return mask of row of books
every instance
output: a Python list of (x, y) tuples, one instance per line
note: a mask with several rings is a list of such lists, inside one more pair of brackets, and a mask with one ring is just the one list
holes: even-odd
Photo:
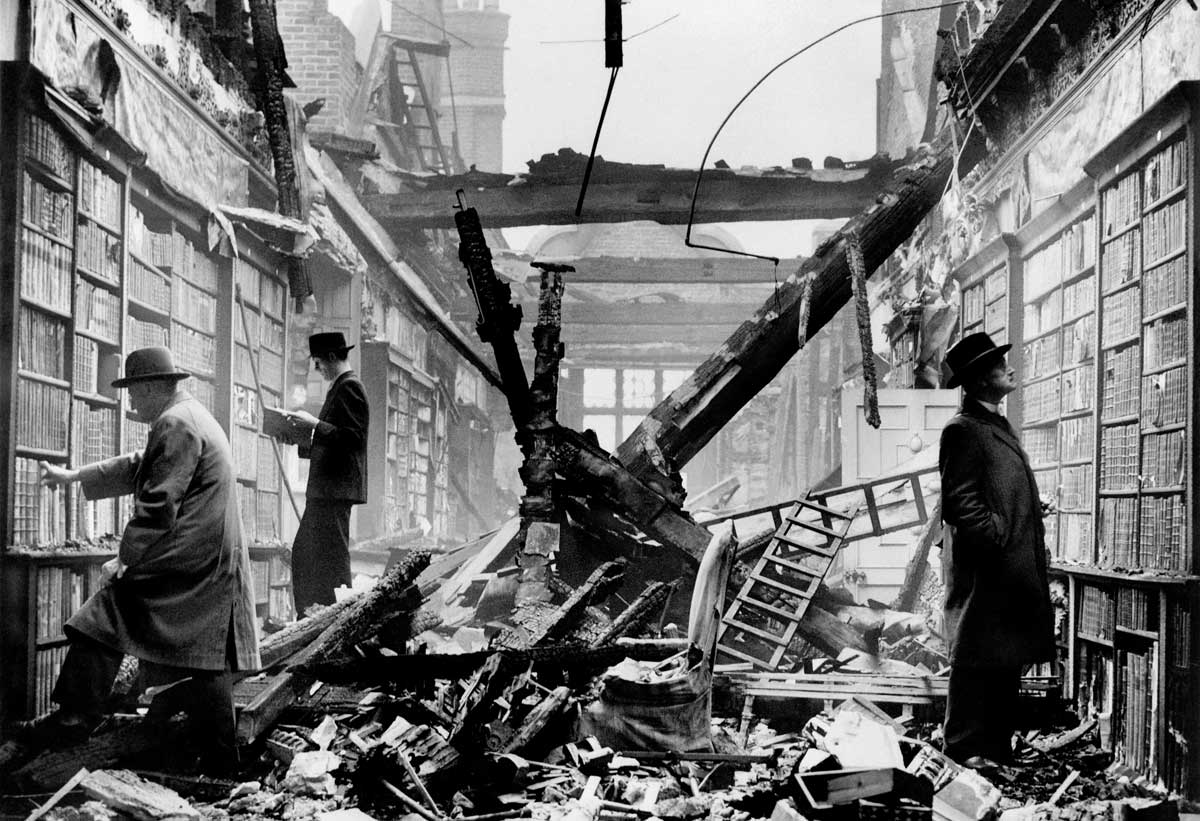
[(1160, 198), (1174, 191), (1183, 185), (1187, 171), (1187, 156), (1186, 145), (1181, 141), (1176, 141), (1149, 158), (1143, 172), (1144, 199), (1147, 204), (1152, 204)]
[(1062, 398), (1061, 412), (1066, 413), (1091, 409), (1094, 401), (1095, 381), (1095, 369), (1093, 364), (1086, 364), (1063, 373), (1061, 382)]
[(121, 301), (118, 295), (106, 288), (81, 280), (76, 284), (75, 301), (75, 327), (77, 331), (84, 331), (96, 335), (113, 345), (118, 344), (121, 321)]
[(1185, 368), (1181, 367), (1144, 377), (1142, 381), (1141, 422), (1144, 427), (1158, 427), (1185, 422), (1187, 415), (1187, 373)]
[(1096, 349), (1095, 314), (1090, 313), (1076, 321), (1066, 326), (1063, 333), (1063, 361), (1064, 367), (1069, 367), (1071, 363), (1077, 363), (1094, 359)]
[(1177, 430), (1166, 433), (1145, 435), (1142, 437), (1141, 470), (1142, 484), (1146, 487), (1173, 487), (1183, 485), (1185, 476), (1186, 430)]
[(171, 331), (171, 349), (174, 355), (177, 367), (195, 374), (211, 376), (215, 374), (216, 354), (216, 339), (173, 321)]
[(1005, 296), (990, 304), (985, 308), (984, 323), (984, 328), (987, 333), (994, 336), (996, 332), (1002, 330), (1007, 323), (1008, 315), (1008, 298)]
[(46, 185), (27, 171), (23, 174), (22, 205), (22, 213), (25, 220), (65, 242), (70, 244), (74, 219), (74, 202), (71, 194)]
[(233, 377), (235, 381), (247, 386), (254, 385), (254, 365), (251, 351), (240, 343), (234, 346), (233, 367)]
[(195, 377), (184, 383), (186, 390), (212, 413), (215, 415), (216, 411), (216, 395), (214, 383), (204, 378)]
[(1102, 304), (1102, 330), (1104, 342), (1107, 345), (1119, 340), (1127, 339), (1137, 334), (1141, 325), (1140, 298), (1139, 291), (1135, 288), (1122, 291), (1104, 298)]
[(195, 246), (187, 236), (176, 230), (172, 235), (172, 253), (170, 259), (163, 265), (192, 284), (211, 292), (216, 292), (218, 285), (218, 263), (216, 259), (207, 255)]
[(1094, 521), (1090, 513), (1059, 513), (1058, 518), (1058, 543), (1054, 546), (1055, 558), (1069, 562), (1088, 563), (1094, 561)]
[(14, 461), (13, 492), (13, 544), (20, 546), (42, 546), (60, 544), (66, 536), (66, 507), (63, 489), (41, 486), (38, 460), (17, 456)]
[(1060, 412), (1060, 394), (1061, 388), (1060, 377), (1056, 375), (1025, 386), (1024, 393), (1024, 416), (1026, 425), (1057, 418)]
[(186, 281), (177, 280), (174, 284), (173, 291), (174, 318), (210, 335), (215, 332), (217, 307), (216, 298)]
[(155, 322), (142, 320), (132, 316), (126, 316), (126, 344), (130, 351), (145, 347), (158, 346), (169, 346), (169, 332), (167, 328)]
[(174, 237), (172, 231), (157, 232), (147, 226), (144, 213), (137, 206), (131, 206), (129, 223), (126, 234), (126, 240), (131, 251), (154, 266), (170, 267), (174, 251)]
[(1103, 191), (1101, 197), (1103, 221), (1102, 237), (1108, 237), (1135, 222), (1141, 216), (1140, 183), (1139, 176), (1135, 173), (1126, 175), (1115, 184)]
[(263, 386), (282, 390), (284, 375), (284, 359), (282, 355), (262, 347), (259, 353), (259, 373)]
[(122, 420), (123, 432), (123, 452), (130, 452), (144, 448), (149, 434), (150, 425), (127, 416)]
[(1060, 334), (1056, 332), (1039, 338), (1025, 344), (1022, 348), (1022, 375), (1026, 381), (1039, 378), (1058, 371), (1061, 363), (1060, 340)]
[(1093, 458), (1095, 438), (1095, 428), (1092, 416), (1087, 416), (1063, 420), (1059, 423), (1060, 433), (1060, 452), (1062, 461), (1066, 462)]
[(1104, 427), (1101, 434), (1099, 476), (1101, 490), (1131, 490), (1137, 488), (1139, 463), (1139, 433), (1137, 425), (1117, 425)]
[(284, 323), (268, 316), (264, 316), (261, 323), (261, 330), (259, 338), (265, 350), (282, 355), (285, 351), (286, 340)]
[(1192, 572), (1190, 557), (1191, 545), (1186, 535), (1186, 517), (1185, 500), (1181, 494), (1143, 496), (1140, 501), (1141, 525), (1140, 543), (1143, 548), (1138, 563), (1142, 569), (1163, 571)]
[(92, 540), (108, 535), (117, 535), (120, 531), (116, 513), (117, 505), (114, 499), (87, 500), (78, 485), (72, 485), (68, 491), (71, 499), (72, 523), (72, 538), (84, 540)]
[(254, 603), (259, 604), (267, 604), (269, 600), (270, 580), (270, 560), (251, 560), (251, 569)]
[(73, 387), (75, 391), (93, 394), (100, 394), (100, 387), (98, 378), (100, 353), (98, 344), (95, 340), (75, 334), (74, 340)]
[(1142, 225), (1142, 233), (1144, 237), (1144, 251), (1147, 268), (1165, 256), (1184, 248), (1186, 224), (1186, 201), (1180, 199), (1154, 211), (1145, 218)]
[(75, 154), (54, 126), (42, 118), (28, 113), (25, 118), (25, 128), (23, 136), (23, 149), (26, 156), (36, 161), (69, 184), (73, 184), (75, 173)]
[[(1167, 661), (1176, 671), (1193, 666), (1192, 647), (1193, 643), (1192, 628), (1194, 613), (1190, 596), (1173, 597), (1168, 600), (1166, 616), (1168, 624), (1167, 639)], [(1189, 711), (1195, 699), (1195, 692), (1189, 692)], [(1173, 676), (1168, 676), (1168, 683)]]
[(56, 386), (19, 377), (17, 383), (15, 441), (21, 446), (56, 452), (65, 452), (67, 447), (67, 436), (70, 390)]
[(258, 463), (256, 476), (258, 489), (268, 491), (278, 491), (281, 485), (279, 468), (276, 460), (274, 447), (267, 437), (261, 437), (257, 454)]
[(92, 222), (80, 221), (77, 232), (76, 253), (76, 263), (79, 268), (114, 285), (119, 285), (121, 277), (122, 251), (121, 240)]
[(1145, 328), (1143, 343), (1143, 366), (1145, 370), (1152, 370), (1168, 363), (1176, 362), (1187, 357), (1190, 345), (1189, 323), (1186, 317), (1175, 315), (1149, 323)]
[(93, 407), (83, 400), (74, 400), (73, 412), (71, 462), (77, 467), (101, 461), (119, 455), (118, 438), (118, 409), (109, 407)]
[(1101, 405), (1102, 419), (1111, 419), (1137, 413), (1139, 409), (1140, 347), (1136, 345), (1105, 351), (1103, 361), (1103, 373)]
[(1071, 226), (1046, 246), (1027, 257), (1024, 263), (1024, 292), (1026, 300), (1032, 300), (1052, 289), (1064, 280), (1093, 264), (1095, 260), (1095, 220), (1093, 216), (1088, 217)]
[(986, 303), (990, 303), (1007, 293), (1008, 289), (1007, 279), (1008, 275), (1007, 266), (1002, 266), (988, 274), (985, 278), (983, 283)]
[(59, 646), (43, 648), (36, 651), (34, 666), (34, 715), (39, 716), (49, 712), (54, 705), (52, 699), (53, 691), (68, 650), (68, 645), (64, 644)]
[(235, 422), (247, 426), (258, 428), (260, 417), (258, 398), (255, 390), (245, 385), (235, 384), (233, 388), (233, 417)]
[(21, 296), (65, 313), (70, 311), (72, 277), (72, 248), (56, 242), (30, 229), (22, 227), (20, 249), (20, 290)]
[(80, 608), (87, 599), (100, 588), (101, 562), (73, 566), (49, 565), (36, 566), (35, 586), (36, 615), (35, 632), (37, 642), (64, 638), (62, 624)]
[(1093, 481), (1093, 467), (1090, 463), (1085, 465), (1064, 466), (1060, 471), (1058, 494), (1058, 506), (1062, 509), (1080, 511), (1091, 509), (1094, 488)]
[(66, 324), (63, 320), (26, 305), (19, 308), (17, 343), (18, 368), (57, 379), (65, 379)]
[[(277, 542), (281, 537), (279, 510), (280, 495), (276, 492), (256, 490), (253, 486), (239, 483), (238, 488), (239, 506), (243, 528), (243, 538), (250, 543)], [(265, 596), (258, 600), (263, 601)]]
[(1139, 230), (1135, 228), (1103, 246), (1101, 258), (1101, 276), (1102, 290), (1106, 292), (1120, 285), (1137, 279), (1141, 271), (1141, 238)]
[(964, 327), (970, 326), (982, 320), (985, 306), (983, 285), (979, 284), (963, 290), (961, 297), (962, 303), (962, 322)]
[(1114, 633), (1114, 597), (1112, 593), (1095, 585), (1080, 584), (1079, 610), (1077, 623), (1079, 632), (1089, 636), (1106, 640), (1112, 640)]
[(1062, 291), (1062, 315), (1065, 323), (1095, 311), (1096, 289), (1096, 278), (1093, 274), (1064, 287)]
[(1120, 729), (1117, 757), (1124, 765), (1143, 773), (1151, 763), (1154, 737), (1151, 731), (1155, 722), (1155, 666), (1152, 648), (1143, 653), (1123, 650), (1118, 653), (1118, 671), (1120, 699), (1120, 713), (1117, 724)]
[(1148, 317), (1159, 313), (1168, 309), (1183, 306), (1187, 299), (1187, 256), (1182, 256), (1148, 270), (1144, 276), (1142, 288), (1143, 316)]
[(1157, 593), (1145, 588), (1129, 587), (1119, 587), (1117, 591), (1116, 606), (1116, 626), (1143, 631), (1156, 631), (1158, 627), (1157, 609)]
[(123, 222), (121, 218), (123, 199), (120, 182), (98, 167), (85, 160), (80, 163), (79, 197), (79, 211), (92, 217), (111, 229), (120, 231)]
[(130, 258), (127, 287), (129, 297), (165, 313), (171, 313), (171, 282), (153, 268), (137, 260)]
[(234, 424), (232, 428), (231, 445), (237, 478), (252, 481), (256, 478), (257, 464), (257, 452), (258, 436), (257, 432)]
[(1023, 321), (1024, 333), (1026, 337), (1036, 336), (1059, 326), (1062, 322), (1062, 303), (1063, 289), (1055, 289), (1039, 299), (1026, 303), (1023, 310)]

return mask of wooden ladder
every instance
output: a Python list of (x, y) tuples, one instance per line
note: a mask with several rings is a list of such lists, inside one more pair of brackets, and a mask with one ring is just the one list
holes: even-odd
[(445, 57), (449, 51), (449, 43), (435, 43), (395, 38), (392, 45), (393, 119), (402, 126), (407, 142), (419, 161), (423, 170), (447, 174), (456, 173), (438, 128), (437, 113), (430, 101), (428, 87), (420, 67), (418, 55)]
[(717, 640), (717, 662), (721, 663), (733, 660), (747, 661), (758, 667), (773, 670), (777, 668), (796, 634), (797, 629), (835, 556), (847, 540), (847, 534), (861, 506), (856, 505), (842, 512), (807, 499), (796, 501), (780, 521), (777, 529), (724, 616)]

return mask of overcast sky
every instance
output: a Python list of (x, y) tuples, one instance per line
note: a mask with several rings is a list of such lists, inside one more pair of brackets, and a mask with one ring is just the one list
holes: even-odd
[[(837, 26), (880, 11), (880, 0), (631, 0), (623, 6), (624, 65), (618, 76), (597, 152), (607, 159), (697, 168), (710, 138), (732, 107), (775, 64)], [(859, 24), (804, 53), (775, 73), (745, 102), (721, 132), (708, 161), (723, 159), (731, 165), (788, 165), (793, 157), (809, 156), (818, 168), (827, 154), (847, 159), (867, 158), (875, 152), (875, 86), (880, 64), (880, 26), (877, 20)], [(586, 154), (590, 148), (609, 76), (603, 62), (603, 0), (500, 0), (500, 8), (511, 16), (505, 67), (506, 112), (504, 140), (504, 170), (524, 171), (526, 161), (567, 146)], [(809, 252), (811, 224), (727, 224), (749, 250), (786, 257)], [(520, 246), (528, 232), (505, 232), (514, 246)]]

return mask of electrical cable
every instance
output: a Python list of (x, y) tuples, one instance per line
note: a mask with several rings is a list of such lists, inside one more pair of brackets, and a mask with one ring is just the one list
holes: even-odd
[(712, 246), (691, 242), (691, 234), (695, 217), (695, 212), (701, 183), (709, 155), (718, 137), (725, 126), (740, 107), (768, 78), (785, 65), (808, 50), (839, 33), (860, 23), (896, 16), (963, 5), (966, 0), (958, 0), (951, 2), (880, 13), (863, 17), (846, 23), (817, 38), (779, 62), (756, 81), (727, 114), (714, 133), (705, 151), (699, 168), (691, 202), (687, 227), (684, 240), (687, 247), (712, 251), (770, 261), (777, 265), (780, 260), (776, 257)]
[(574, 215), (578, 219), (581, 215), (582, 209), (593, 167), (600, 136), (615, 83), (620, 67), (615, 65), (611, 70), (610, 79), (591, 148)]

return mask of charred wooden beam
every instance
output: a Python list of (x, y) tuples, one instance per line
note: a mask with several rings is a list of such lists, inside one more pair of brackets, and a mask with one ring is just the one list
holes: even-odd
[(940, 198), (953, 164), (953, 152), (946, 135), (933, 147), (922, 151), (879, 196), (876, 203), (848, 222), (839, 233), (824, 243), (746, 322), (668, 398), (661, 402), (618, 449), (616, 456), (637, 478), (664, 477), (684, 466), (731, 418), (775, 376), (798, 349), (799, 311), (806, 278), (812, 277), (810, 311), (804, 338), (811, 339), (852, 296), (845, 238), (855, 232), (859, 238), (867, 271), (874, 271), (913, 231)]
[(560, 513), (554, 499), (555, 460), (554, 455), (559, 365), (563, 355), (563, 346), (560, 340), (562, 319), (563, 273), (575, 270), (569, 266), (546, 263), (533, 263), (542, 270), (538, 317), (532, 333), (536, 352), (533, 377), (530, 387), (531, 413), (525, 432), (528, 447), (520, 473), (526, 491), (520, 503), (521, 526), (517, 537), (520, 544), (517, 559), (521, 572), (516, 599), (518, 605), (528, 601), (550, 601), (551, 595), (547, 582), (551, 564), (559, 546)]
[(663, 610), (675, 589), (675, 583), (653, 582), (611, 623), (605, 631), (594, 639), (589, 646), (593, 648), (601, 648), (620, 638), (642, 628), (652, 619)]
[(503, 748), (503, 753), (516, 753), (523, 749), (537, 737), (566, 707), (571, 695), (571, 687), (563, 685), (553, 690), (531, 710), (522, 723), (521, 727), (509, 742)]
[(620, 561), (602, 563), (560, 606), (541, 612), (536, 611), (546, 609), (533, 606), (519, 607), (516, 616), (518, 622), (524, 614), (529, 621), (521, 625), (524, 629), (522, 636), (510, 630), (500, 634), (494, 640), (494, 646), (504, 649), (524, 647), (534, 647), (559, 640), (577, 626), (587, 606), (608, 596), (623, 580), (625, 572), (625, 563)]

